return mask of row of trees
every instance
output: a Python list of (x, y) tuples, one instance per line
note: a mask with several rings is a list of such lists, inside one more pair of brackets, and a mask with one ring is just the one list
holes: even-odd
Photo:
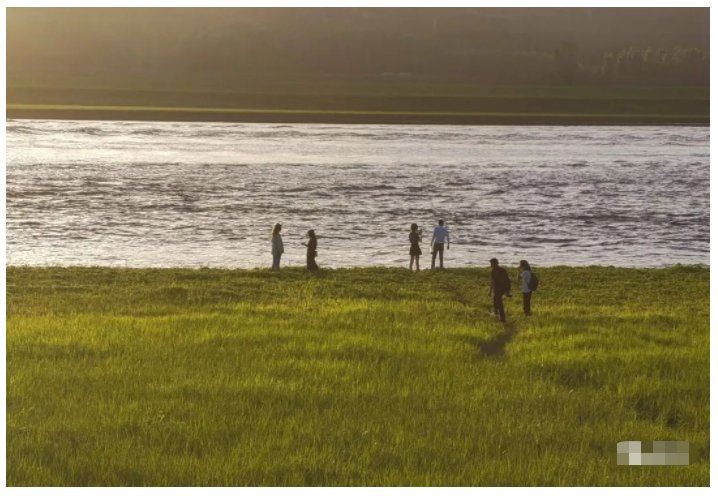
[(676, 84), (705, 85), (709, 84), (709, 55), (708, 51), (695, 48), (675, 48), (671, 50), (646, 48), (642, 49), (632, 47), (616, 52), (608, 52), (604, 56), (600, 74), (603, 80), (614, 83), (663, 84)]
[[(466, 71), (465, 75), (483, 82), (500, 83), (507, 81), (514, 81), (525, 84), (594, 84), (647, 85), (709, 85), (710, 72), (709, 51), (693, 47), (677, 47), (666, 49), (628, 47), (620, 50), (604, 53), (602, 57), (585, 56), (575, 43), (564, 42), (552, 52), (542, 51), (525, 51), (506, 53), (497, 53), (492, 57), (487, 55), (477, 59), (473, 69)], [(492, 79), (486, 82), (487, 75)]]
[(652, 85), (709, 85), (709, 51), (692, 47), (688, 48), (678, 47), (663, 49), (629, 47), (618, 51), (604, 53), (600, 64), (583, 61), (578, 47), (572, 43), (564, 43), (554, 51), (555, 76), (556, 81), (565, 84), (584, 83), (602, 83)]

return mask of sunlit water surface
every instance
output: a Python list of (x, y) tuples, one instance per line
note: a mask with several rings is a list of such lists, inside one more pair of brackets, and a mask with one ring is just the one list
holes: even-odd
[(413, 221), (425, 230), (422, 263), (427, 266), (430, 232), (437, 218), (445, 218), (451, 234), (451, 250), (445, 254), (447, 267), (484, 266), (492, 256), (510, 265), (525, 257), (534, 265), (584, 265), (657, 266), (709, 262), (709, 127), (608, 127), (260, 124), (60, 121), (20, 120), (7, 122), (7, 263), (14, 265), (90, 265), (147, 267), (184, 266), (260, 267), (271, 265), (270, 232), (275, 221), (284, 224), (285, 264), (298, 265), (304, 262), (303, 236), (312, 227), (320, 237), (318, 263), (326, 267), (408, 265), (408, 228)]

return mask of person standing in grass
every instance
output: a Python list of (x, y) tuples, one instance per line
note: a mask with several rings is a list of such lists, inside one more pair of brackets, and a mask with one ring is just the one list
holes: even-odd
[(532, 272), (529, 263), (525, 260), (521, 260), (519, 264), (519, 277), (521, 284), (523, 299), (523, 309), (526, 316), (531, 316), (531, 297), (532, 293), (531, 286)]
[(273, 258), (272, 271), (279, 271), (280, 267), (280, 260), (282, 255), (284, 251), (282, 238), (280, 233), (282, 227), (280, 223), (276, 223), (273, 228), (272, 233), (272, 254)]
[(311, 272), (317, 272), (319, 268), (316, 262), (317, 250), (317, 238), (314, 230), (309, 230), (307, 234), (309, 238), (309, 243), (301, 243), (307, 247), (307, 269)]
[(503, 302), (503, 295), (510, 296), (510, 280), (508, 274), (505, 269), (499, 266), (499, 262), (495, 257), (490, 260), (491, 269), (491, 282), (489, 295), (493, 294), (493, 304), (494, 314), (498, 316), (501, 322), (506, 322), (505, 312)]
[(440, 219), (434, 230), (431, 242), (432, 250), (432, 259), (431, 268), (434, 270), (437, 253), (439, 254), (440, 264), (440, 269), (444, 268), (443, 264), (444, 242), (446, 242), (446, 249), (449, 249), (450, 242), (448, 229), (444, 225), (444, 221)]
[(418, 225), (416, 223), (412, 223), (410, 229), (409, 237), (410, 247), (410, 271), (413, 267), (414, 261), (416, 261), (416, 270), (419, 271), (419, 258), (422, 253), (419, 243), (421, 242), (421, 235), (422, 231), (418, 229)]

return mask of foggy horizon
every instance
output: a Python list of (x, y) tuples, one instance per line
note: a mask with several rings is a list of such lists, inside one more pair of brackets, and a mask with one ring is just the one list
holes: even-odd
[[(651, 84), (707, 84), (707, 56), (709, 48), (709, 8), (245, 8), (7, 8), (7, 87), (71, 88), (94, 87), (162, 90), (195, 89), (231, 89), (285, 77), (337, 79), (356, 78), (385, 81), (450, 81), (483, 84)], [(638, 58), (650, 68), (637, 75), (619, 65), (635, 66)]]

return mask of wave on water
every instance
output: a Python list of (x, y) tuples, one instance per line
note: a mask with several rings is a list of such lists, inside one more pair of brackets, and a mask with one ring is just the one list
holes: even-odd
[(329, 189), (334, 191), (359, 192), (381, 191), (388, 190), (396, 190), (397, 188), (393, 186), (384, 184), (366, 185), (346, 185), (334, 186)]
[(93, 127), (90, 126), (86, 127), (81, 127), (69, 130), (72, 132), (79, 134), (83, 134), (91, 136), (106, 136), (114, 133), (113, 132), (97, 127)]
[(699, 135), (673, 134), (664, 137), (665, 141), (663, 142), (666, 144), (688, 144), (703, 143), (707, 136)]
[(44, 132), (39, 129), (28, 126), (13, 124), (15, 123), (8, 123), (5, 130), (9, 133), (24, 134), (30, 134), (28, 135), (36, 134), (40, 134)]
[(455, 187), (453, 186), (460, 187), (470, 186), (474, 183), (468, 180), (455, 180), (453, 181), (449, 181), (445, 183), (446, 186)]
[(577, 238), (556, 238), (533, 236), (525, 236), (523, 237), (519, 237), (516, 239), (523, 242), (532, 243), (536, 243), (559, 244), (568, 244), (573, 243), (580, 240)]
[(171, 135), (175, 134), (168, 131), (156, 128), (150, 128), (148, 129), (135, 129), (130, 132), (131, 135), (152, 136), (165, 136)]
[(291, 193), (300, 193), (312, 191), (316, 188), (312, 186), (303, 186), (303, 187), (281, 188), (275, 191), (278, 193), (284, 194)]

